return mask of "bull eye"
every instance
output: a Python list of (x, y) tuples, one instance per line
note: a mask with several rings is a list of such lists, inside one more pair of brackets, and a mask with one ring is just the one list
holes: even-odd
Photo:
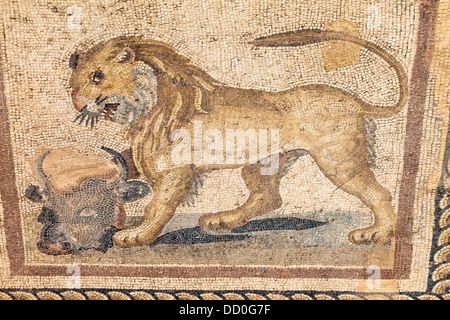
[(100, 84), (103, 79), (104, 79), (104, 75), (102, 71), (101, 70), (97, 70), (93, 73), (92, 78), (92, 82), (95, 84)]
[(80, 211), (79, 216), (86, 217), (92, 217), (97, 215), (97, 211), (91, 208), (85, 208)]

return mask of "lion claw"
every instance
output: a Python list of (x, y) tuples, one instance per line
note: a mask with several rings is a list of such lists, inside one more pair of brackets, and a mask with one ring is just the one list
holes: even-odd
[(392, 226), (372, 226), (367, 228), (354, 230), (348, 234), (348, 238), (351, 243), (356, 244), (366, 244), (364, 245), (371, 244), (383, 244), (391, 240), (394, 234), (394, 230)]
[(113, 241), (116, 246), (124, 248), (145, 245), (149, 244), (154, 241), (156, 237), (146, 232), (144, 228), (138, 227), (136, 228), (130, 229), (117, 232), (113, 237)]

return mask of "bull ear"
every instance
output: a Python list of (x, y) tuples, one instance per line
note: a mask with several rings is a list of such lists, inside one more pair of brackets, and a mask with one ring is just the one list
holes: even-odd
[(151, 190), (148, 184), (144, 182), (135, 180), (131, 180), (124, 183), (119, 186), (119, 195), (123, 202), (131, 202), (139, 199), (147, 195), (150, 191)]
[(115, 62), (122, 63), (132, 63), (135, 59), (135, 52), (129, 47), (124, 47), (114, 59)]
[(25, 193), (25, 197), (34, 202), (40, 203), (44, 202), (43, 198), (42, 193), (39, 187), (34, 185), (30, 185), (26, 190)]

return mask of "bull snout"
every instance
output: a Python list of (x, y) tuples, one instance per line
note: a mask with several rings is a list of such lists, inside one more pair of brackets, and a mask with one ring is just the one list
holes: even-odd
[(57, 216), (53, 210), (47, 207), (43, 207), (41, 213), (38, 217), (38, 222), (45, 224), (41, 232), (41, 238), (37, 244), (37, 248), (42, 252), (49, 255), (62, 255), (72, 253), (73, 249), (71, 243), (61, 228), (58, 222)]
[[(62, 212), (62, 217), (54, 210), (46, 206), (43, 207), (37, 219), (43, 226), (37, 248), (42, 252), (49, 255), (62, 255), (76, 253), (86, 249), (93, 249), (104, 252), (113, 246), (112, 237), (119, 229), (112, 225), (116, 220), (115, 214), (122, 215), (117, 213), (122, 206), (117, 203), (116, 208), (116, 214), (110, 210), (105, 211), (103, 207), (87, 207), (81, 210), (74, 210), (80, 214), (69, 218), (71, 211), (57, 210)], [(120, 218), (124, 221), (124, 216)]]
[(37, 244), (38, 249), (42, 252), (49, 255), (62, 255), (69, 254), (73, 252), (70, 242), (58, 241), (40, 240)]

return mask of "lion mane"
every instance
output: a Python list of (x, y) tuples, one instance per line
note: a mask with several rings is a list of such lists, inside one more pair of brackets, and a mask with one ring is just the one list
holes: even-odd
[(183, 127), (195, 112), (208, 113), (206, 94), (214, 89), (219, 83), (202, 70), (191, 64), (189, 59), (176, 53), (175, 49), (165, 43), (152, 40), (144, 40), (138, 37), (117, 39), (117, 52), (111, 52), (114, 56), (122, 47), (130, 47), (135, 54), (135, 60), (143, 62), (152, 68), (157, 78), (157, 99), (156, 104), (146, 116), (138, 119), (130, 129), (129, 135), (132, 139), (142, 131), (153, 136), (152, 143), (154, 150), (158, 148), (161, 138), (169, 142), (171, 133), (176, 129)]

